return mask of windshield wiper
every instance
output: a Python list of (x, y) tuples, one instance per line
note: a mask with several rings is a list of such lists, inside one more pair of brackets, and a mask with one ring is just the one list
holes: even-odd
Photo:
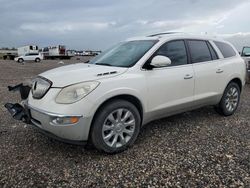
[(105, 63), (97, 63), (94, 65), (100, 65), (109, 66), (113, 66), (111, 64)]

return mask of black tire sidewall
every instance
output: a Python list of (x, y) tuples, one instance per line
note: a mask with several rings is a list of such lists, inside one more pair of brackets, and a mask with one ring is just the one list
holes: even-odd
[(40, 58), (36, 58), (35, 61), (36, 62), (40, 62), (41, 61)]
[(19, 58), (18, 61), (20, 63), (24, 62), (25, 61), (21, 58)]
[[(237, 109), (239, 105), (241, 92), (239, 87), (237, 83), (233, 82), (232, 82), (229, 84), (228, 85), (225, 90), (223, 96), (219, 105), (220, 110), (223, 115), (228, 116), (233, 115)], [(238, 92), (238, 100), (236, 108), (232, 111), (231, 112), (227, 110), (226, 105), (226, 96), (228, 92), (232, 87), (236, 88)]]
[[(116, 100), (109, 102), (102, 107), (97, 111), (97, 113), (94, 118), (91, 131), (91, 141), (94, 146), (99, 150), (108, 153), (112, 154), (113, 153), (117, 153), (121, 152), (125, 150), (134, 143), (140, 131), (141, 119), (140, 115), (137, 108), (131, 103), (127, 101), (123, 100)], [(119, 148), (112, 148), (107, 145), (104, 141), (102, 137), (102, 127), (105, 120), (110, 113), (120, 108), (124, 108), (130, 110), (133, 114), (136, 122), (135, 125), (135, 130), (134, 134), (128, 143), (123, 146)]]

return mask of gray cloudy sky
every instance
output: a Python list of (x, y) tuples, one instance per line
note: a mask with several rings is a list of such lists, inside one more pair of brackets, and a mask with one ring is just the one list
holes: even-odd
[(196, 33), (208, 33), (212, 35), (217, 35), (225, 37), (232, 42), (239, 48), (243, 45), (250, 45), (250, 24), (249, 20), (250, 0), (146, 0), (88, 0), (42, 0), (38, 1), (32, 0), (0, 0), (0, 46), (15, 47), (27, 44), (37, 44), (41, 47), (50, 45), (63, 44), (70, 48), (81, 49), (104, 49), (120, 41), (132, 36), (152, 34), (156, 32), (171, 31), (178, 31)]

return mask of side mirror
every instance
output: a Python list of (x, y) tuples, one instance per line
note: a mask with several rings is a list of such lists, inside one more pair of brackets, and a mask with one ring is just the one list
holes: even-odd
[(154, 57), (151, 62), (150, 65), (156, 68), (165, 67), (171, 65), (171, 61), (168, 57), (159, 55), (158, 55)]

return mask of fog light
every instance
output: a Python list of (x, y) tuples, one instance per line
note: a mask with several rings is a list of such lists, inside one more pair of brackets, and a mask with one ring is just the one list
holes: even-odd
[(55, 117), (57, 118), (53, 119), (52, 123), (56, 125), (65, 125), (74, 124), (78, 122), (79, 121), (79, 117)]

